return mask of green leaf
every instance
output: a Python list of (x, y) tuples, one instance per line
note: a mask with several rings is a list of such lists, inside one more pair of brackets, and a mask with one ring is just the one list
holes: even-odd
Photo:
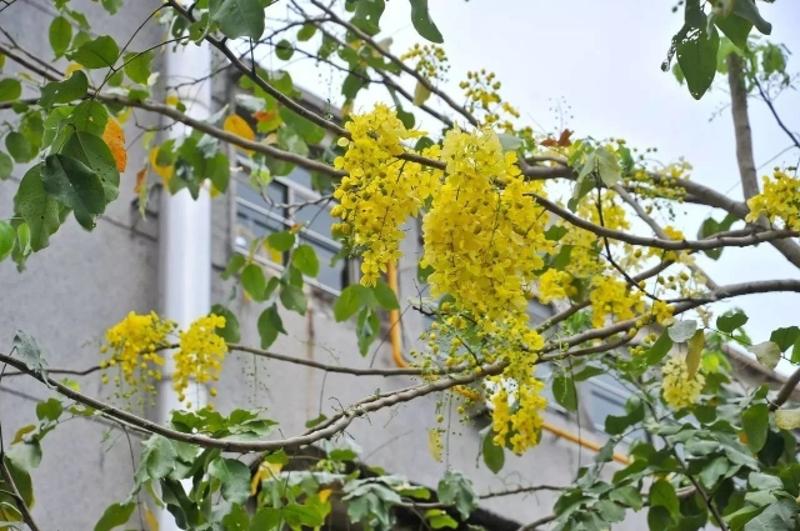
[(665, 479), (659, 479), (651, 485), (649, 493), (649, 503), (651, 507), (665, 507), (674, 520), (679, 516), (679, 501), (676, 495), (675, 490), (671, 483)]
[(265, 300), (265, 296), (266, 280), (262, 269), (258, 264), (251, 263), (243, 268), (240, 278), (241, 284), (250, 297), (254, 300), (259, 301)]
[(0, 80), (0, 102), (6, 102), (15, 100), (20, 97), (22, 89), (21, 84), (17, 79), (11, 78), (5, 78)]
[(748, 350), (754, 354), (759, 362), (760, 363), (770, 369), (774, 369), (780, 360), (781, 352), (777, 344), (771, 341), (766, 341), (749, 347)]
[(454, 519), (446, 512), (440, 509), (429, 509), (424, 514), (425, 518), (432, 529), (438, 529), (449, 528), (454, 529), (458, 528), (458, 522)]
[(302, 42), (308, 41), (312, 38), (315, 33), (317, 28), (314, 24), (308, 23), (310, 24), (304, 24), (301, 28), (297, 33), (297, 39)]
[(430, 41), (440, 44), (444, 42), (441, 34), (430, 16), (428, 8), (428, 0), (409, 0), (411, 5), (411, 18), (413, 26), (420, 35)]
[(767, 404), (754, 404), (745, 410), (742, 414), (742, 425), (747, 437), (747, 446), (755, 453), (759, 452), (766, 442), (769, 428), (769, 410)]
[(674, 324), (668, 328), (668, 333), (671, 340), (676, 343), (684, 343), (694, 336), (697, 326), (697, 322), (694, 320), (683, 320)]
[(78, 130), (91, 133), (97, 136), (102, 136), (108, 119), (108, 112), (105, 106), (91, 99), (81, 102), (74, 110), (70, 121)]
[(44, 420), (57, 421), (62, 413), (63, 411), (63, 406), (60, 400), (53, 398), (51, 398), (46, 401), (39, 402), (36, 406), (36, 413), (37, 417), (40, 421)]
[(219, 8), (213, 15), (212, 19), (219, 24), (220, 29), (228, 38), (249, 37), (257, 41), (262, 35), (265, 28), (263, 4), (261, 0), (223, 0)]
[(80, 46), (69, 58), (90, 69), (107, 68), (112, 67), (116, 61), (119, 55), (119, 49), (114, 39), (107, 35), (105, 35), (89, 41)]
[(30, 232), (30, 246), (35, 252), (44, 248), (49, 244), (49, 236), (56, 232), (62, 222), (60, 213), (61, 208), (58, 202), (45, 191), (42, 176), (43, 164), (39, 163), (27, 171), (19, 185), (14, 199), (15, 213), (25, 220)]
[(294, 47), (291, 42), (285, 39), (281, 39), (275, 46), (275, 53), (278, 58), (285, 61), (291, 59), (294, 53)]
[(110, 202), (117, 198), (120, 176), (114, 159), (107, 144), (100, 137), (88, 132), (78, 131), (71, 135), (62, 149), (62, 154), (67, 155), (83, 163), (99, 176), (102, 182), (106, 203)]
[(268, 236), (267, 241), (268, 245), (273, 249), (280, 252), (285, 252), (292, 248), (295, 242), (295, 235), (288, 231), (283, 231), (279, 232), (273, 233)]
[(770, 340), (771, 341), (777, 344), (781, 352), (786, 351), (791, 346), (795, 344), (800, 338), (800, 329), (796, 326), (792, 326), (788, 327), (784, 327), (776, 329), (771, 333)]
[(691, 95), (696, 99), (700, 99), (710, 86), (716, 73), (717, 61), (717, 52), (719, 45), (719, 36), (715, 27), (708, 28), (707, 19), (696, 1), (688, 0), (686, 6), (686, 23), (679, 34), (676, 49), (678, 63), (685, 78)]
[(257, 324), (258, 331), (261, 339), (261, 348), (266, 349), (270, 347), (277, 338), (279, 333), (285, 334), (286, 332), (283, 326), (282, 320), (278, 312), (276, 305), (273, 304), (262, 312), (259, 317)]
[(0, 261), (4, 260), (12, 250), (16, 237), (16, 231), (12, 225), (5, 221), (0, 221)]
[(48, 108), (57, 103), (68, 103), (82, 98), (86, 95), (88, 88), (88, 80), (85, 74), (80, 70), (73, 73), (69, 79), (59, 82), (51, 82), (41, 88), (41, 94), (40, 103), (43, 107)]
[(621, 172), (618, 160), (611, 152), (603, 148), (596, 151), (597, 157), (597, 169), (601, 179), (607, 187), (612, 187), (621, 180)]
[(302, 288), (291, 284), (286, 283), (281, 286), (279, 297), (283, 306), (300, 314), (304, 315), (307, 309), (307, 301)]
[(360, 311), (357, 318), (356, 329), (356, 333), (358, 341), (359, 351), (362, 356), (367, 354), (368, 349), (371, 344), (378, 336), (380, 329), (380, 322), (376, 314), (370, 306), (365, 306)]
[(719, 29), (738, 47), (742, 50), (747, 49), (747, 38), (753, 26), (750, 22), (745, 19), (734, 14), (722, 17), (718, 16), (714, 18), (714, 22)]
[(211, 308), (211, 313), (224, 317), (226, 322), (224, 328), (216, 328), (216, 333), (222, 337), (228, 343), (238, 343), (241, 337), (238, 319), (235, 314), (226, 307), (220, 304), (214, 304)]
[(644, 407), (641, 401), (637, 398), (633, 397), (626, 404), (626, 414), (620, 416), (608, 415), (605, 420), (605, 431), (610, 435), (619, 435), (623, 433), (631, 426), (643, 420), (644, 416)]
[(243, 463), (235, 459), (218, 457), (209, 464), (208, 471), (210, 476), (220, 480), (221, 484), (223, 498), (232, 503), (243, 503), (248, 499), (250, 490), (250, 472), (248, 467)]
[(227, 264), (225, 270), (221, 274), (221, 279), (226, 280), (238, 273), (244, 266), (246, 261), (244, 255), (238, 253), (234, 253), (230, 258)]
[(14, 163), (12, 159), (4, 152), (0, 151), (0, 180), (4, 180), (11, 176), (12, 171)]
[(122, 526), (128, 522), (135, 508), (135, 503), (131, 501), (123, 504), (115, 503), (109, 506), (105, 511), (95, 526), (93, 531), (108, 531), (116, 527)]
[(384, 0), (361, 0), (356, 3), (354, 15), (350, 22), (370, 36), (376, 35), (380, 30), (380, 19), (385, 9), (385, 4)]
[(644, 504), (639, 490), (630, 485), (626, 485), (613, 490), (609, 494), (609, 499), (622, 505), (630, 507), (636, 511), (640, 510)]
[(314, 250), (310, 245), (302, 244), (294, 250), (292, 258), (292, 265), (302, 272), (305, 276), (316, 277), (319, 272), (319, 262), (316, 254)]
[(769, 35), (771, 32), (772, 27), (770, 23), (765, 20), (760, 14), (754, 0), (734, 0), (734, 4), (733, 13), (753, 24), (762, 34)]
[(73, 210), (76, 219), (85, 229), (91, 229), (95, 226), (94, 218), (105, 210), (106, 201), (103, 184), (97, 174), (79, 160), (63, 155), (50, 155), (45, 160), (42, 178), (45, 190), (63, 204)]
[(574, 411), (577, 410), (577, 393), (573, 379), (571, 375), (562, 374), (557, 376), (553, 379), (552, 388), (553, 394), (556, 401), (565, 408), (570, 411)]
[(371, 293), (369, 289), (359, 284), (354, 284), (345, 288), (335, 303), (333, 308), (335, 320), (339, 322), (345, 321), (355, 314), (360, 308), (368, 304), (371, 299)]
[(476, 499), (471, 482), (459, 472), (447, 471), (444, 476), (439, 482), (437, 488), (437, 494), (439, 501), (447, 505), (454, 505), (463, 519), (467, 519), (471, 513), (477, 506)]
[(484, 462), (489, 469), (496, 475), (504, 466), (504, 450), (502, 447), (495, 444), (493, 438), (493, 432), (490, 428), (484, 437), (482, 447), (482, 453)]
[(748, 521), (744, 526), (743, 531), (773, 531), (781, 529), (796, 529), (797, 502), (793, 500), (788, 500), (784, 498), (770, 505), (754, 518)]
[(741, 309), (736, 309), (727, 312), (717, 318), (716, 327), (721, 331), (727, 333), (732, 333), (733, 331), (747, 323), (748, 319), (747, 315)]
[(126, 75), (134, 82), (142, 84), (146, 84), (152, 72), (151, 65), (153, 55), (152, 50), (138, 53), (129, 52), (124, 55), (124, 70)]
[(400, 308), (395, 292), (380, 278), (372, 289), (376, 301), (384, 310), (396, 310)]
[(66, 51), (69, 46), (72, 36), (72, 26), (63, 16), (57, 16), (52, 21), (49, 28), (49, 41), (56, 58), (62, 56)]
[(9, 153), (17, 163), (23, 163), (31, 161), (35, 154), (34, 148), (27, 138), (24, 135), (17, 131), (10, 131), (5, 138), (5, 144)]

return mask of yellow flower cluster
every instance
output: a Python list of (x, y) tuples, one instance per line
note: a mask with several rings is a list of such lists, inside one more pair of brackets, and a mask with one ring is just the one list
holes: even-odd
[(677, 185), (678, 181), (689, 177), (692, 166), (683, 159), (653, 170), (641, 167), (633, 171), (630, 176), (630, 184), (633, 192), (643, 197), (671, 199), (682, 202), (686, 194), (685, 188)]
[[(101, 348), (101, 352), (110, 354), (109, 358), (101, 362), (101, 368), (119, 367), (123, 381), (130, 386), (138, 387), (147, 392), (155, 392), (153, 381), (161, 379), (161, 368), (165, 360), (157, 351), (168, 344), (168, 335), (176, 328), (173, 322), (161, 319), (155, 312), (141, 315), (131, 311), (125, 318), (106, 331), (106, 342)], [(103, 374), (103, 382), (108, 383), (108, 376)], [(116, 376), (115, 383), (120, 384), (120, 379)]]
[(542, 252), (553, 246), (544, 236), (547, 217), (527, 193), (544, 193), (541, 182), (526, 182), (521, 176), (514, 152), (504, 153), (497, 135), (488, 130), (472, 134), (452, 129), (443, 139), (442, 156), (446, 164), (446, 181), (434, 194), (430, 210), (423, 220), (425, 248), (421, 266), (432, 266), (434, 271), (429, 278), (433, 297), (449, 294), (454, 297), (456, 306), (476, 316), (493, 321), (503, 321), (509, 312), (526, 314), (528, 285), (534, 280), (534, 271), (543, 267)]
[[(570, 273), (577, 278), (590, 278), (600, 274), (608, 267), (600, 252), (604, 250), (604, 244), (593, 232), (567, 225), (568, 231), (559, 242), (563, 245), (571, 247), (569, 266)], [(607, 192), (602, 195), (602, 211), (603, 225), (609, 229), (624, 230), (631, 228), (623, 207), (615, 202), (611, 192)], [(598, 225), (600, 224), (600, 214), (597, 202), (584, 200), (578, 206), (577, 213), (580, 217)], [(618, 245), (615, 241), (610, 240), (610, 245), (613, 249)], [(634, 255), (629, 253), (630, 260), (634, 260)]]
[(592, 325), (596, 328), (602, 327), (605, 323), (607, 317), (612, 316), (618, 320), (625, 320), (633, 318), (644, 310), (644, 303), (641, 292), (637, 290), (629, 290), (626, 281), (608, 276), (597, 276), (592, 282), (589, 298), (592, 306)]
[(747, 202), (750, 211), (745, 219), (749, 222), (754, 222), (763, 214), (773, 225), (778, 218), (783, 224), (783, 228), (794, 230), (800, 230), (800, 179), (789, 176), (786, 172), (775, 169), (772, 179), (767, 175), (763, 179), (763, 191), (759, 194), (750, 198)]
[(449, 69), (448, 59), (445, 50), (441, 46), (433, 44), (426, 44), (422, 45), (416, 43), (399, 58), (403, 61), (411, 61), (416, 60), (415, 70), (428, 80), (444, 80)]
[(662, 395), (665, 402), (673, 408), (677, 410), (691, 405), (696, 403), (705, 383), (705, 377), (698, 371), (692, 376), (689, 372), (685, 359), (679, 356), (673, 356), (667, 361), (662, 369)]
[[(404, 151), (403, 141), (421, 136), (421, 132), (406, 129), (394, 112), (384, 105), (377, 105), (372, 113), (352, 117), (346, 125), (352, 139), (340, 138), (339, 145), (348, 147), (345, 154), (335, 159), (334, 166), (347, 172), (333, 195), (340, 202), (332, 210), (332, 215), (343, 220), (334, 226), (334, 234), (345, 237), (351, 248), (362, 256), (362, 284), (374, 285), (388, 262), (397, 260), (400, 256), (399, 243), (403, 236), (402, 225), (410, 216), (416, 215), (438, 178), (439, 173), (419, 164), (396, 158)], [(434, 147), (424, 153), (428, 156), (434, 156), (438, 148)]]
[[(173, 386), (181, 401), (185, 400), (185, 391), (191, 378), (200, 383), (204, 383), (217, 380), (226, 354), (228, 350), (225, 340), (216, 333), (216, 329), (225, 327), (226, 319), (222, 316), (211, 314), (195, 320), (187, 330), (180, 333), (179, 350), (172, 355), (176, 365), (173, 380)], [(212, 388), (211, 393), (213, 397), (217, 392)]]
[[(468, 110), (472, 113), (481, 112), (482, 116), (481, 120), (482, 124), (491, 126), (496, 125), (508, 132), (512, 132), (514, 128), (510, 120), (519, 118), (519, 113), (517, 109), (501, 98), (499, 91), (502, 85), (500, 81), (496, 79), (496, 74), (482, 69), (478, 71), (471, 71), (467, 73), (467, 79), (459, 84), (466, 97)], [(507, 119), (501, 122), (502, 116)]]
[(538, 444), (540, 439), (543, 420), (541, 413), (546, 406), (546, 401), (540, 394), (544, 386), (541, 381), (533, 380), (530, 384), (517, 388), (514, 394), (515, 401), (512, 408), (509, 404), (510, 395), (502, 386), (491, 396), (491, 402), (493, 407), (492, 426), (494, 434), (493, 441), (498, 445), (504, 447), (508, 443), (515, 454), (521, 454), (527, 449)]
[(673, 306), (661, 300), (659, 300), (654, 302), (651, 308), (651, 314), (654, 320), (659, 324), (663, 326), (669, 326), (674, 320), (673, 316), (674, 310)]
[(545, 304), (549, 303), (555, 300), (569, 297), (575, 294), (575, 289), (572, 285), (572, 275), (565, 270), (548, 269), (539, 277), (538, 292), (537, 296), (540, 301)]

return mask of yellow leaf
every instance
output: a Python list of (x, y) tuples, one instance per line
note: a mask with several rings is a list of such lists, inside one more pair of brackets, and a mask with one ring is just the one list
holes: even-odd
[(149, 531), (159, 531), (159, 524), (157, 519), (153, 512), (150, 510), (149, 506), (145, 505), (144, 512), (144, 518), (147, 525)]
[(326, 502), (330, 497), (332, 493), (332, 489), (327, 488), (319, 491), (318, 494), (319, 499), (323, 502)]
[(271, 463), (266, 460), (262, 461), (257, 470), (252, 477), (250, 486), (251, 490), (251, 495), (255, 495), (260, 484), (263, 480), (275, 477), (281, 472), (283, 465), (279, 463)]
[(164, 185), (168, 186), (174, 172), (174, 168), (170, 165), (160, 165), (157, 163), (157, 159), (159, 148), (154, 146), (149, 153), (149, 162), (154, 172), (161, 177)]
[(690, 379), (694, 377), (700, 364), (701, 356), (705, 342), (704, 332), (702, 330), (698, 330), (688, 341), (688, 349), (686, 359), (687, 367)]
[(800, 427), (800, 409), (794, 409), (788, 410), (780, 409), (775, 412), (775, 421), (778, 428), (786, 430), (793, 430)]
[(125, 146), (125, 136), (124, 131), (117, 120), (113, 118), (109, 118), (106, 124), (102, 137), (103, 141), (107, 144), (115, 161), (118, 172), (124, 172), (127, 164), (127, 152)]
[(70, 62), (72, 63), (69, 63), (65, 70), (65, 79), (69, 79), (72, 75), (75, 72), (82, 69), (82, 65), (79, 65), (81, 64), (74, 62)]
[(29, 433), (35, 430), (36, 426), (34, 424), (30, 424), (22, 427), (17, 431), (12, 441), (12, 445), (23, 441), (24, 436)]
[[(223, 126), (224, 130), (237, 136), (247, 140), (254, 141), (255, 139), (255, 133), (248, 123), (239, 115), (234, 114), (228, 116), (224, 121)], [(237, 148), (250, 154), (251, 150), (242, 148)]]
[(431, 91), (421, 83), (417, 81), (414, 94), (413, 103), (418, 106), (424, 104), (426, 100), (430, 97)]
[(180, 101), (178, 95), (174, 91), (170, 91), (167, 95), (165, 99), (165, 103), (170, 106), (176, 107)]

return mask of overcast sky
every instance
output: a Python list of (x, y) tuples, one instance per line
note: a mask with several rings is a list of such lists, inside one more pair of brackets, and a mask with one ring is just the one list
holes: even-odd
[[(432, 15), (445, 39), (445, 47), (451, 62), (449, 93), (458, 94), (457, 84), (468, 70), (484, 67), (495, 72), (504, 85), (501, 93), (541, 130), (558, 131), (562, 124), (576, 131), (575, 136), (620, 137), (637, 147), (659, 147), (659, 159), (666, 162), (684, 156), (694, 167), (692, 178), (741, 200), (730, 113), (724, 106), (728, 96), (725, 77), (717, 77), (712, 92), (698, 102), (670, 74), (660, 71), (671, 37), (682, 25), (682, 13), (671, 13), (672, 2), (642, 2), (638, 0), (429, 0)], [(719, 284), (757, 279), (798, 277), (798, 271), (768, 245), (763, 243), (758, 249), (726, 249), (718, 263), (705, 259), (702, 264)], [(800, 324), (800, 294), (768, 294), (740, 298), (724, 306), (741, 305), (751, 317), (747, 329), (756, 343), (768, 339), (772, 328)], [(759, 101), (750, 100), (756, 163), (761, 177), (777, 165), (797, 165), (798, 151), (767, 162), (791, 143)], [(800, 1), (778, 0), (773, 4), (758, 2), (763, 16), (774, 24), (771, 39), (800, 54)], [(393, 38), (392, 50), (399, 54), (420, 39), (409, 22), (408, 1), (391, 0), (381, 22), (386, 34)], [(321, 96), (337, 101), (338, 85), (310, 72), (306, 61), (291, 69), (298, 84), (323, 90)], [(800, 128), (800, 95), (793, 91), (780, 96), (776, 106), (790, 126)], [(709, 209), (696, 209), (680, 215), (677, 225), (692, 238)], [(789, 71), (800, 72), (800, 63), (795, 56), (789, 60)], [(360, 98), (358, 107), (368, 108), (372, 97)]]

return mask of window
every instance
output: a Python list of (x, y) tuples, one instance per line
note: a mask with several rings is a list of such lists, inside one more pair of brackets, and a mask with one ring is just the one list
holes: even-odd
[[(321, 196), (310, 188), (310, 174), (305, 170), (296, 167), (287, 177), (275, 177), (262, 193), (243, 179), (237, 181), (236, 213), (237, 219), (235, 245), (240, 252), (248, 252), (253, 241), (273, 233), (283, 231), (299, 224), (303, 226), (298, 235), (300, 242), (313, 246), (319, 260), (320, 268), (317, 278), (309, 283), (335, 294), (339, 292), (351, 282), (351, 268), (348, 260), (340, 259), (332, 265), (332, 258), (341, 251), (342, 245), (331, 238), (331, 225), (335, 222), (330, 213), (331, 201), (320, 202)], [(256, 256), (279, 269), (287, 263), (288, 253), (279, 253), (261, 248)]]

